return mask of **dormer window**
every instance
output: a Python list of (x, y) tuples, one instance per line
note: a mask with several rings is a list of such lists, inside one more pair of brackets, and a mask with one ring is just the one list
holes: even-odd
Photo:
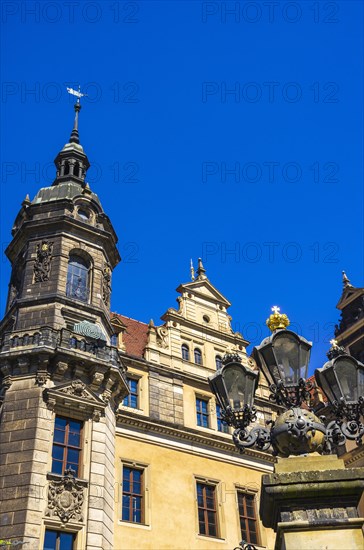
[(200, 365), (202, 365), (202, 354), (200, 349), (196, 348), (195, 347), (194, 354), (194, 360), (195, 364)]
[(189, 348), (187, 344), (183, 344), (181, 347), (182, 357), (183, 360), (188, 361), (189, 361)]
[(67, 276), (66, 293), (67, 296), (84, 302), (88, 302), (90, 281), (90, 262), (87, 261), (79, 256), (71, 254), (69, 259)]

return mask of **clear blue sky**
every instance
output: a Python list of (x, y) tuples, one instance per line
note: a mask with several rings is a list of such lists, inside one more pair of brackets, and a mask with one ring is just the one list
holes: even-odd
[[(168, 307), (174, 307), (178, 283), (189, 281), (189, 261), (202, 256), (211, 282), (232, 302), (233, 327), (256, 345), (267, 333), (265, 320), (276, 303), (288, 314), (298, 332), (314, 342), (311, 370), (322, 365), (339, 312), (334, 308), (341, 294), (341, 269), (345, 269), (354, 286), (363, 286), (363, 2), (248, 2), (150, 1), (132, 2), (2, 2), (2, 198), (1, 237), (3, 249), (10, 240), (11, 225), (27, 192), (33, 198), (38, 189), (54, 180), (53, 159), (69, 137), (73, 118), (72, 99), (66, 94), (66, 85), (80, 84), (87, 93), (80, 116), (80, 139), (91, 162), (88, 181), (99, 197), (118, 234), (120, 252), (124, 260), (114, 271), (112, 309), (141, 321), (158, 320)], [(4, 312), (9, 274), (8, 261), (2, 253), (1, 308)]]

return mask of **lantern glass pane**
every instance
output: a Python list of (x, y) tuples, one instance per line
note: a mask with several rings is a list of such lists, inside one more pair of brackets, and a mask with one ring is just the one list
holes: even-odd
[(240, 409), (244, 407), (245, 401), (245, 395), (246, 375), (243, 369), (238, 365), (232, 365), (225, 368), (223, 375), (226, 389), (229, 400), (230, 406), (234, 409)]
[(253, 374), (248, 373), (246, 376), (245, 387), (245, 394), (244, 392), (245, 400), (245, 404), (250, 406), (251, 407), (253, 403), (253, 401), (255, 390), (256, 378), (255, 374), (251, 373)]
[(322, 385), (322, 389), (328, 398), (331, 403), (334, 401), (340, 402), (341, 391), (337, 381), (335, 373), (333, 367), (329, 367), (323, 369), (320, 373), (320, 381)]
[(300, 344), (294, 337), (287, 333), (283, 333), (275, 338), (273, 343), (275, 355), (280, 375), (280, 377), (286, 386), (297, 385), (300, 377), (301, 368), (300, 361)]
[(362, 396), (363, 398), (364, 396), (364, 367), (360, 366), (358, 368), (358, 397)]
[(356, 364), (349, 359), (345, 358), (339, 358), (335, 363), (334, 368), (341, 390), (342, 396), (346, 402), (358, 401), (358, 391), (359, 389), (357, 383), (357, 371)]

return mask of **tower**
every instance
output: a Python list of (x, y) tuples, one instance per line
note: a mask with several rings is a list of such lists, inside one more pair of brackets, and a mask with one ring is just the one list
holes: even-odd
[(74, 125), (69, 141), (55, 158), (56, 176), (52, 186), (40, 189), (32, 202), (27, 195), (16, 218), (12, 231), (13, 239), (6, 251), (12, 270), (5, 316), (0, 326), (1, 337), (0, 360), (0, 451), (1, 463), (0, 480), (2, 524), (0, 536), (4, 539), (16, 539), (26, 542), (28, 550), (41, 548), (44, 540), (52, 547), (59, 539), (76, 541), (76, 548), (113, 548), (114, 458), (115, 410), (128, 391), (124, 369), (117, 348), (111, 345), (112, 327), (109, 314), (112, 271), (120, 260), (115, 231), (96, 194), (92, 192), (85, 179), (90, 164), (79, 139), (78, 122), (81, 107), (79, 98), (75, 105)]
[(364, 288), (354, 287), (350, 282), (345, 272), (343, 272), (343, 288), (341, 297), (336, 307), (341, 311), (341, 318), (339, 324), (335, 328), (335, 337), (340, 345), (344, 346), (351, 355), (363, 363), (364, 359)]

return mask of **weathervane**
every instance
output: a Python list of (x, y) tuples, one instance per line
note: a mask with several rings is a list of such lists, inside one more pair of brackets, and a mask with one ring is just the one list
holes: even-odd
[(87, 96), (87, 94), (81, 93), (81, 88), (79, 84), (78, 89), (79, 90), (72, 89), (74, 88), (67, 87), (67, 91), (68, 93), (77, 97), (77, 103), (80, 104), (80, 101), (81, 97)]

